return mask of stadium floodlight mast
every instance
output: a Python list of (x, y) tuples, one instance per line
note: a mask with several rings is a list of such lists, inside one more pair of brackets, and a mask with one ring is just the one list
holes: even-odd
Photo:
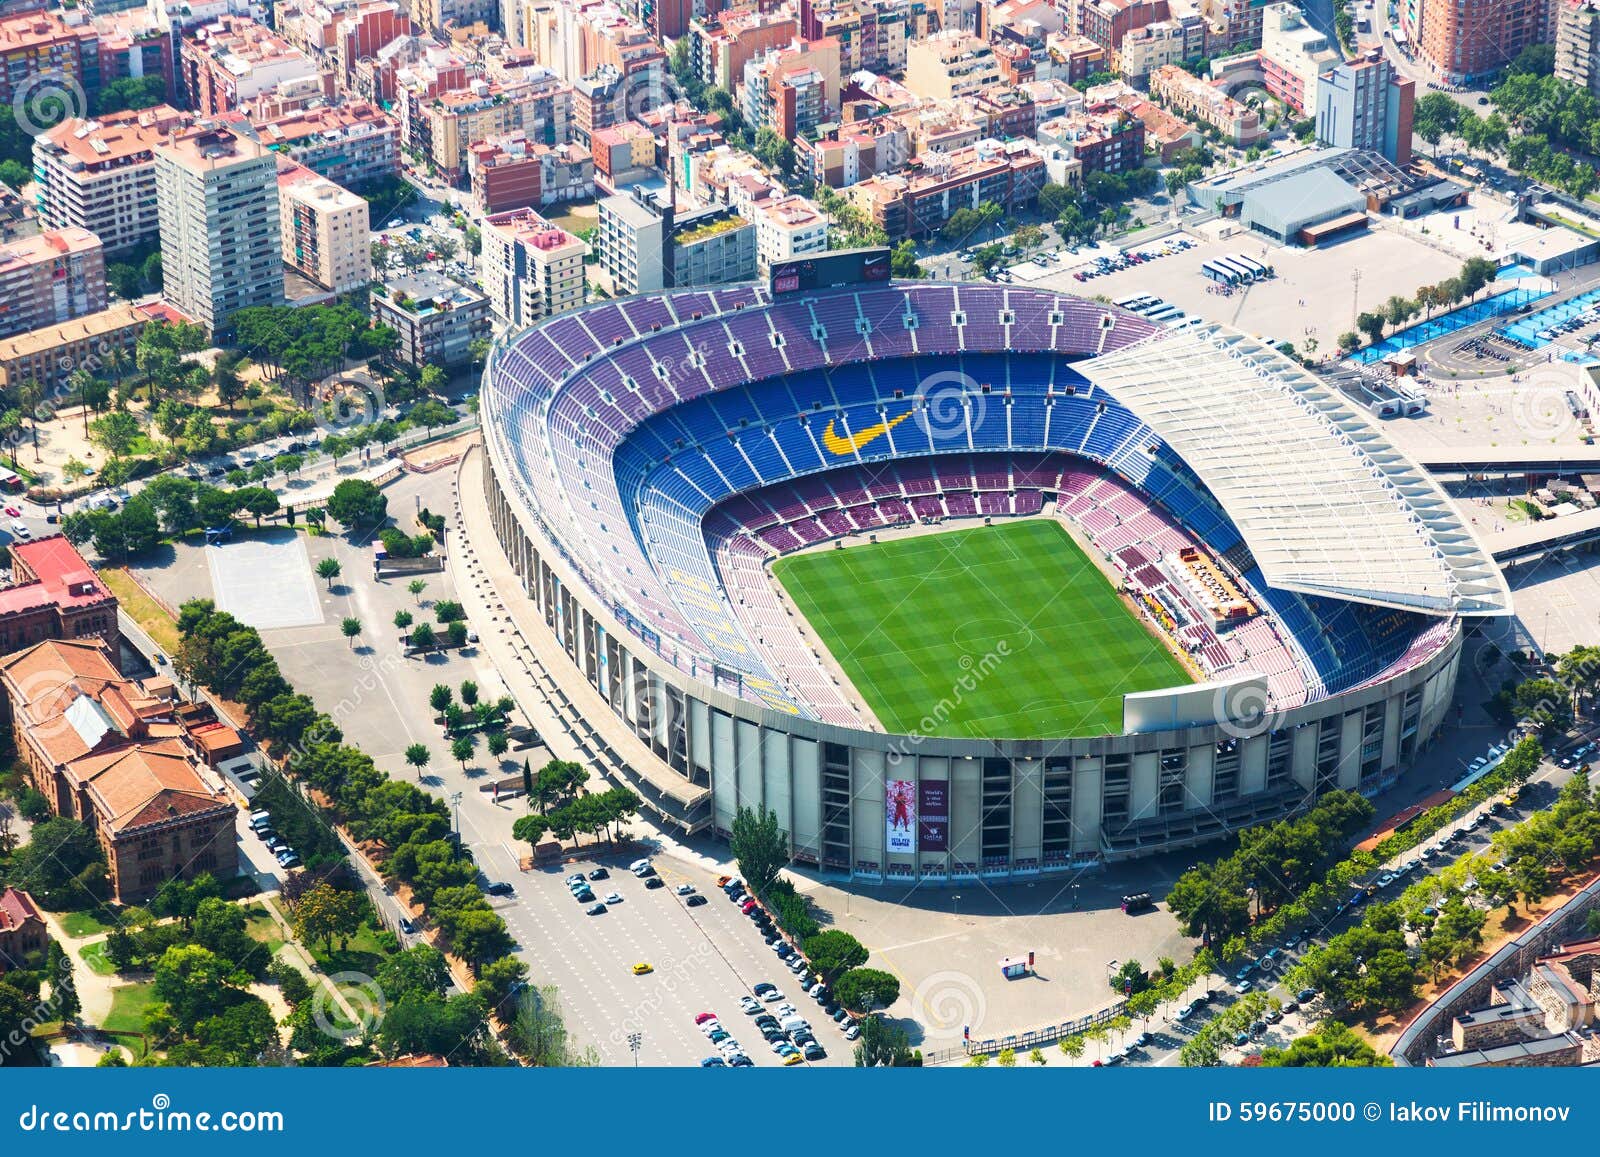
[(642, 1032), (633, 1032), (628, 1035), (627, 1040), (633, 1059), (634, 1067), (638, 1068), (638, 1060), (642, 1042)]

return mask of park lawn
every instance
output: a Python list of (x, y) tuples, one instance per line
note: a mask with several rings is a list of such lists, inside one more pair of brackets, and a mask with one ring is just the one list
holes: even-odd
[(106, 941), (102, 940), (85, 946), (79, 951), (79, 956), (90, 969), (94, 973), (101, 976), (108, 976), (116, 974), (116, 969), (106, 954)]
[(110, 914), (101, 910), (91, 911), (84, 910), (65, 913), (61, 915), (60, 922), (66, 934), (71, 938), (79, 939), (110, 932), (114, 926), (104, 918)]
[(245, 909), (246, 919), (246, 932), (250, 937), (265, 946), (269, 954), (275, 955), (284, 944), (283, 931), (280, 926), (264, 908), (258, 905), (253, 905)]
[(124, 571), (114, 568), (106, 568), (98, 572), (98, 576), (117, 598), (121, 609), (129, 614), (160, 648), (169, 656), (177, 653), (181, 642), (176, 623), (170, 615), (158, 604)]
[(158, 1002), (154, 994), (153, 982), (142, 982), (115, 987), (113, 991), (113, 1001), (111, 1011), (107, 1014), (101, 1027), (113, 1031), (142, 1033), (144, 1029), (144, 1015), (149, 1008)]
[(1062, 526), (1051, 520), (1028, 520), (781, 558), (773, 570), (819, 637), (889, 732), (1002, 739), (1084, 736), (1121, 732), (1123, 695), (1191, 684), (1195, 679), (1165, 644), (1135, 615)]
[(342, 949), (337, 937), (330, 952), (321, 941), (303, 945), (324, 973), (330, 975), (342, 972), (354, 972), (375, 975), (378, 969), (391, 954), (378, 941), (377, 932), (371, 924), (364, 924)]

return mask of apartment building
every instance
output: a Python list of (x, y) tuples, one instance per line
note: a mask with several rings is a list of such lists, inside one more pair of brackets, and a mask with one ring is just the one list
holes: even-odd
[(459, 183), (468, 175), (468, 155), (474, 143), (520, 131), (528, 139), (554, 143), (565, 138), (573, 89), (552, 79), (539, 82), (528, 81), (507, 85), (478, 80), (459, 90), (443, 92), (422, 102), (419, 110), (429, 158), (447, 182)]
[(332, 74), (323, 75), (315, 61), (272, 31), (243, 16), (228, 16), (194, 29), (183, 37), (180, 54), (180, 66), (185, 92), (192, 108), (202, 115), (217, 116), (283, 86), (297, 84), (333, 98)]
[(897, 73), (905, 68), (907, 47), (940, 27), (938, 4), (931, 7), (922, 0), (799, 0), (799, 35), (809, 41), (831, 36), (840, 42), (841, 66), (847, 74), (862, 70), (878, 73)]
[(1168, 0), (1068, 0), (1068, 28), (1075, 34), (1086, 37), (1101, 47), (1109, 59), (1121, 46), (1126, 35), (1153, 23), (1171, 18)]
[(731, 204), (681, 210), (662, 200), (662, 194), (642, 187), (600, 200), (595, 249), (600, 265), (618, 294), (653, 292), (661, 289), (752, 280), (757, 273), (756, 227)]
[(1046, 178), (1045, 162), (1031, 143), (985, 140), (970, 148), (914, 159), (902, 173), (874, 176), (844, 190), (845, 196), (895, 242), (906, 237), (925, 238), (935, 235), (959, 208), (973, 208), (990, 201), (1010, 212), (1034, 204)]
[(0, 99), (0, 104), (13, 104), (20, 86), (31, 77), (48, 72), (58, 72), (80, 85), (91, 100), (101, 87), (98, 34), (92, 24), (80, 18), (70, 21), (61, 11), (45, 11), (41, 2), (34, 10), (0, 17)]
[(1556, 49), (1555, 76), (1600, 95), (1600, 0), (1559, 0), (1556, 12)]
[(481, 226), (483, 248), (480, 259), (484, 291), (494, 316), (504, 326), (514, 330), (585, 303), (585, 260), (589, 247), (579, 239), (547, 221), (529, 207), (486, 217)]
[(705, 83), (732, 93), (741, 84), (746, 63), (752, 59), (789, 44), (797, 37), (798, 25), (793, 15), (783, 10), (765, 11), (759, 8), (742, 8), (724, 12), (718, 18), (693, 21), (690, 30), (690, 62), (695, 74)]
[(342, 294), (366, 287), (372, 279), (370, 222), (367, 201), (337, 184), (285, 158), (279, 160), (278, 185), (283, 263), (323, 289)]
[(1001, 81), (998, 63), (988, 43), (961, 31), (949, 29), (908, 45), (904, 84), (916, 95), (925, 99), (945, 99), (974, 92)]
[(33, 380), (48, 393), (65, 388), (73, 371), (84, 367), (103, 376), (107, 372), (109, 356), (114, 349), (125, 358), (124, 365), (131, 366), (138, 336), (151, 321), (189, 321), (174, 308), (160, 301), (144, 304), (119, 303), (93, 313), (0, 339), (0, 389), (15, 389), (21, 382)]
[(158, 227), (155, 187), (154, 145), (167, 134), (192, 124), (192, 116), (161, 104), (150, 109), (112, 113), (94, 119), (70, 118), (33, 139), (35, 198), (45, 228), (79, 227), (97, 235), (107, 253), (115, 254), (157, 239)]
[(1168, 65), (1156, 70), (1150, 77), (1149, 88), (1152, 97), (1174, 111), (1217, 129), (1232, 145), (1246, 147), (1263, 137), (1265, 130), (1255, 110), (1231, 98), (1219, 88), (1176, 66)]
[(22, 333), (88, 315), (104, 309), (107, 303), (104, 251), (100, 241), (94, 234), (73, 225), (0, 245), (0, 337)]
[[(1129, 81), (1141, 81), (1158, 68), (1168, 65), (1175, 65), (1204, 54), (1204, 24), (1196, 17), (1191, 17), (1191, 24), (1175, 20), (1156, 21), (1128, 32), (1112, 55), (1113, 69)], [(1200, 52), (1194, 52), (1194, 25), (1198, 25)]]
[(1414, 6), (1401, 6), (1399, 31), (1414, 47), (1417, 59), (1426, 65), (1435, 79), (1450, 84), (1467, 84), (1490, 76), (1516, 56), (1524, 48), (1552, 40), (1555, 34), (1551, 0), (1421, 0)]
[(1411, 80), (1398, 74), (1379, 49), (1370, 50), (1362, 59), (1341, 63), (1321, 77), (1316, 115), (1318, 141), (1336, 147), (1376, 151), (1400, 167), (1409, 163), (1412, 155), (1413, 122), (1415, 87)]
[(657, 155), (655, 138), (649, 129), (637, 122), (629, 121), (594, 133), (591, 138), (591, 149), (596, 177), (610, 190), (615, 191), (622, 184), (652, 173), (656, 169)]
[(203, 122), (178, 133), (155, 147), (157, 196), (163, 256), (164, 294), (178, 309), (215, 333), (226, 332), (231, 314), (244, 307), (282, 304), (284, 298), (281, 227), (275, 154), (241, 130)]
[(839, 189), (878, 174), (896, 171), (905, 165), (911, 154), (910, 138), (905, 125), (900, 120), (890, 117), (874, 117), (867, 120), (831, 127), (814, 138), (803, 138), (795, 142), (797, 173), (803, 173), (816, 183)]
[(756, 230), (757, 261), (763, 269), (774, 263), (805, 255), (821, 253), (828, 249), (828, 219), (815, 203), (799, 195), (788, 195), (780, 197), (769, 197), (755, 203), (750, 211)]
[(473, 343), (491, 335), (491, 319), (488, 299), (484, 294), (431, 272), (425, 272), (392, 281), (374, 290), (369, 300), (374, 323), (393, 327), (399, 336), (397, 354), (410, 364), (419, 367), (433, 363), (450, 369), (471, 363)]
[(379, 106), (366, 100), (354, 100), (332, 105), (323, 105), (256, 122), (254, 126), (262, 142), (316, 173), (348, 189), (356, 190), (400, 176), (399, 123)]
[(839, 59), (837, 42), (831, 38), (772, 51), (746, 63), (741, 91), (743, 116), (753, 128), (764, 127), (791, 141), (809, 132), (832, 115), (837, 106), (839, 91)]
[(1259, 55), (1260, 66), (1269, 92), (1301, 115), (1313, 115), (1317, 109), (1319, 76), (1342, 61), (1342, 56), (1328, 36), (1309, 24), (1297, 4), (1285, 2), (1269, 5), (1263, 12), (1262, 46)]
[[(1116, 173), (1128, 171), (1143, 165), (1146, 130), (1142, 120), (1114, 104), (1102, 103), (1051, 121), (1048, 126), (1051, 133), (1081, 166), (1082, 174), (1099, 171)], [(1047, 126), (1041, 125), (1041, 135)]]
[(591, 152), (575, 144), (549, 145), (529, 141), (525, 133), (515, 132), (475, 143), (469, 155), (469, 173), (472, 195), (485, 213), (498, 213), (518, 208), (547, 206), (593, 196), (595, 189), (595, 161)]

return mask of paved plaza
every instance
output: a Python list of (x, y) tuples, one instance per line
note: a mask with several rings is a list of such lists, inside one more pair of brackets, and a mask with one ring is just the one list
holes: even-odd
[(319, 624), (323, 616), (311, 567), (302, 538), (291, 530), (268, 538), (251, 538), (204, 548), (218, 609), (233, 614), (239, 621), (263, 630)]

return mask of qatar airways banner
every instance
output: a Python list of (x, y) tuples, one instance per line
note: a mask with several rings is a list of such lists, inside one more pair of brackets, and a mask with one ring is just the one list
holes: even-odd
[(948, 785), (946, 781), (925, 781), (918, 784), (919, 840), (920, 850), (927, 852), (948, 852), (948, 824), (949, 820), (948, 799)]
[(885, 804), (886, 816), (886, 851), (891, 852), (914, 853), (917, 826), (916, 813), (916, 787), (910, 780), (888, 780), (886, 784)]

